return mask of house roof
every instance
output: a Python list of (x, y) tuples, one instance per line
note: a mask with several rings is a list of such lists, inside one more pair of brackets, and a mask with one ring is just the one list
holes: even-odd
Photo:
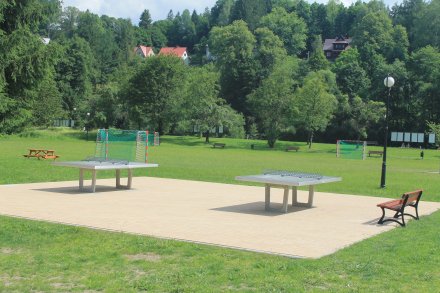
[(150, 52), (153, 52), (153, 48), (152, 47), (142, 46), (144, 45), (140, 45), (135, 48), (134, 49), (135, 53), (139, 48), (141, 50), (144, 57), (148, 56)]
[(183, 57), (187, 50), (187, 48), (185, 47), (165, 47), (160, 49), (159, 55), (173, 55), (177, 56), (181, 58)]
[(324, 45), (323, 46), (323, 50), (326, 51), (328, 50), (332, 51), (333, 49), (333, 45), (334, 43), (349, 44), (352, 42), (352, 38), (336, 37), (338, 38), (330, 39), (325, 39)]

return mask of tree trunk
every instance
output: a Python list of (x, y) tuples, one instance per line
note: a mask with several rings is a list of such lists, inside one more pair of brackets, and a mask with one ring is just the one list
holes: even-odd
[(209, 139), (210, 131), (208, 130), (207, 129), (206, 134), (205, 138), (206, 136), (205, 143), (209, 143), (210, 142)]
[(274, 147), (276, 140), (277, 139), (270, 139), (269, 137), (268, 142), (268, 144), (270, 148), (274, 148)]
[(310, 131), (309, 138), (309, 149), (311, 149), (312, 145), (314, 132), (312, 131)]

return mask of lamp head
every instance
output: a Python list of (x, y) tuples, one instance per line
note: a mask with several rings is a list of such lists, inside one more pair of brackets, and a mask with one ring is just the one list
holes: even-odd
[(393, 77), (389, 76), (387, 76), (384, 80), (384, 85), (389, 88), (390, 88), (394, 85), (395, 81)]

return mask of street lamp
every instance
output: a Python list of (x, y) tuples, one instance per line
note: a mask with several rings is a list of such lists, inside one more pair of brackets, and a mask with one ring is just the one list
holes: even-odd
[(87, 117), (86, 126), (86, 130), (87, 142), (89, 139), (89, 122), (90, 114), (91, 113), (87, 112)]
[(395, 81), (393, 77), (391, 77), (388, 73), (388, 75), (384, 80), (384, 85), (389, 88), (388, 89), (388, 93), (386, 103), (385, 125), (384, 149), (383, 150), (383, 160), (382, 167), (381, 180), (380, 187), (385, 189), (386, 170), (387, 147), (388, 135), (388, 124), (389, 104), (391, 88), (394, 85)]

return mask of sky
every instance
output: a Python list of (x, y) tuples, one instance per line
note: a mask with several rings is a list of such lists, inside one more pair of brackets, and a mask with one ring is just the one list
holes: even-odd
[[(148, 9), (154, 21), (167, 18), (166, 17), (171, 8), (174, 13), (181, 12), (185, 9), (189, 9), (191, 13), (195, 9), (198, 13), (202, 13), (206, 7), (211, 8), (215, 5), (216, 0), (188, 0), (184, 1), (180, 0), (63, 0), (63, 7), (73, 6), (82, 11), (88, 10), (99, 15), (105, 15), (117, 18), (130, 18), (133, 24), (137, 25), (139, 21), (139, 18), (144, 9)], [(385, 4), (392, 6), (393, 3), (398, 2), (398, 0), (384, 0)], [(340, 0), (347, 6), (349, 5), (356, 0)], [(326, 0), (318, 0), (315, 2), (324, 3), (329, 2)]]

